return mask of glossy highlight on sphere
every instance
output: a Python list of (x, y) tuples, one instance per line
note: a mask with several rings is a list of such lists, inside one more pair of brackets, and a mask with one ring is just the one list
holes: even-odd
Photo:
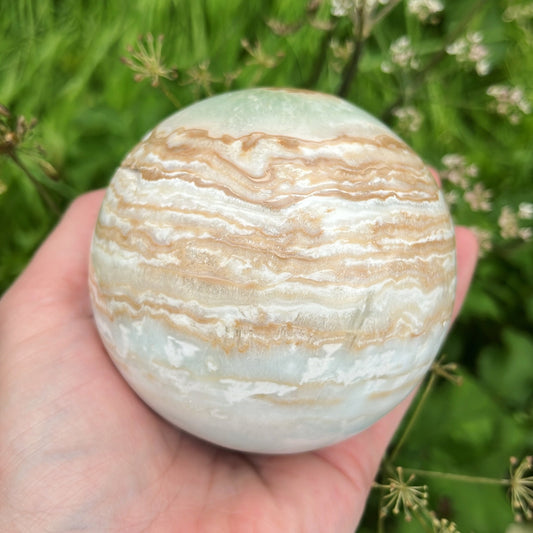
[(452, 223), (443, 196), (423, 162), (401, 139), (369, 114), (341, 99), (320, 93), (283, 89), (250, 89), (212, 97), (175, 113), (155, 127), (126, 157), (112, 178), (102, 206), (92, 242), (89, 285), (96, 324), (110, 357), (129, 384), (149, 406), (173, 424), (205, 440), (237, 450), (266, 453), (293, 453), (331, 445), (365, 429), (394, 407), (420, 382), (441, 346), (449, 326), (455, 294), (455, 247)]

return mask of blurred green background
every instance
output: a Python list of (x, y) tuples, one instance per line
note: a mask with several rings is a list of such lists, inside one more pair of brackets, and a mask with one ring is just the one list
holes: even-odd
[[(171, 111), (211, 94), (252, 86), (293, 86), (339, 94), (381, 118), (404, 138), (443, 177), (443, 186), (456, 223), (475, 229), (482, 247), (478, 270), (461, 315), (443, 350), (447, 362), (457, 362), (461, 383), (442, 377), (433, 384), (429, 396), (397, 454), (384, 465), (379, 481), (386, 486), (394, 466), (499, 479), (509, 476), (509, 457), (522, 458), (533, 453), (533, 121), (533, 4), (527, 1), (351, 0), (195, 0), (131, 0), (127, 2), (17, 0), (0, 4), (0, 294), (8, 288), (73, 198), (88, 190), (105, 186), (124, 155), (143, 135)], [(459, 531), (486, 533), (517, 532), (508, 492), (504, 485), (480, 484), (418, 473), (413, 483), (429, 485), (427, 510), (456, 523)], [(372, 493), (360, 532), (454, 531), (449, 526), (432, 524), (426, 509), (406, 522), (404, 512), (378, 519), (386, 501), (379, 487)]]

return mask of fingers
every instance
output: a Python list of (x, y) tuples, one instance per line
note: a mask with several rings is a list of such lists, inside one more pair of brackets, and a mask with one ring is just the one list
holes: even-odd
[(428, 168), (430, 172), (433, 176), (439, 188), (443, 185), (442, 184), (440, 177), (438, 173), (434, 168), (430, 167), (428, 167)]
[(104, 190), (98, 190), (83, 195), (76, 199), (71, 205), (57, 227), (36, 255), (30, 266), (30, 272), (41, 271), (43, 276), (48, 278), (52, 284), (56, 283), (59, 286), (64, 286), (65, 290), (75, 292), (86, 287), (90, 246), (91, 239), (99, 209), (103, 199)]
[(475, 234), (467, 228), (459, 226), (455, 229), (456, 241), (457, 267), (457, 277), (456, 298), (452, 318), (453, 321), (457, 316), (464, 301), (475, 270), (479, 253), (479, 245)]
[[(474, 233), (466, 228), (459, 226), (455, 230), (457, 261), (457, 279), (456, 298), (452, 316), (452, 320), (455, 320), (463, 303), (475, 269), (479, 252), (479, 245)], [(431, 173), (439, 188), (443, 186), (438, 172), (432, 167), (428, 167), (429, 172)]]

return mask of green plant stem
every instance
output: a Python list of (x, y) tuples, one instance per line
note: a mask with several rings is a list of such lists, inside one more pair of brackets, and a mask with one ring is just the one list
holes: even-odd
[(39, 181), (35, 178), (31, 172), (22, 161), (14, 150), (11, 150), (6, 153), (16, 165), (23, 171), (35, 188), (42, 199), (55, 215), (60, 215), (60, 211), (58, 207), (52, 198), (45, 189)]
[(387, 6), (380, 10), (376, 17), (367, 21), (365, 17), (365, 6), (358, 8), (356, 16), (357, 28), (355, 29), (356, 37), (354, 49), (349, 61), (344, 69), (341, 83), (337, 91), (337, 95), (344, 98), (347, 97), (350, 88), (357, 76), (359, 63), (361, 58), (365, 43), (371, 33), (374, 26), (386, 17), (390, 12), (401, 0), (393, 0)]
[(417, 509), (413, 510), (411, 510), (411, 513), (415, 516), (422, 527), (426, 533), (431, 533), (435, 530), (427, 523), (426, 519), (429, 519), (427, 510), (423, 510), (425, 511), (424, 513)]
[[(402, 433), (399, 440), (395, 446), (387, 459), (388, 465), (391, 465), (396, 457), (407, 438), (419, 415), (432, 389), (437, 378), (437, 374), (433, 371), (418, 402), (414, 410), (411, 415), (409, 420)], [(380, 513), (378, 517), (377, 529), (377, 533), (385, 533), (384, 524), (384, 515)], [(382, 489), (387, 487), (375, 482), (374, 482), (373, 487)], [(380, 499), (379, 509), (382, 509), (384, 494), (383, 492)]]
[(510, 480), (506, 479), (498, 479), (479, 476), (474, 476), (444, 472), (402, 467), (405, 473), (441, 479), (445, 479), (469, 483), (480, 484), (485, 484), (505, 486), (510, 486)]
[(332, 36), (334, 35), (334, 31), (335, 27), (333, 25), (332, 28), (326, 31), (323, 36), (320, 44), (318, 56), (313, 64), (313, 68), (306, 82), (305, 87), (309, 89), (315, 88), (315, 87), (319, 80), (325, 65), (327, 61), (327, 55), (329, 48)]
[(381, 498), (380, 496), (379, 510), (377, 528), (377, 533), (385, 533), (385, 525), (384, 527), (385, 515), (380, 511), (383, 507), (383, 501), (384, 495), (382, 494)]
[(436, 373), (432, 372), (423, 392), (399, 439), (387, 459), (388, 463), (393, 463), (413, 427), (416, 422), (421, 411), (436, 381), (437, 377)]
[(160, 88), (163, 93), (172, 104), (178, 109), (182, 106), (179, 102), (163, 83), (160, 83)]
[(365, 39), (369, 37), (374, 27), (390, 13), (402, 0), (392, 0), (381, 9), (378, 12), (375, 18), (371, 22), (365, 29), (364, 34)]
[(364, 29), (365, 25), (364, 6), (357, 9), (356, 19), (357, 23), (357, 27), (355, 31), (356, 36), (354, 49), (350, 58), (343, 72), (341, 83), (337, 92), (337, 95), (344, 98), (347, 97), (350, 87), (356, 78), (357, 74), (358, 66), (364, 46)]

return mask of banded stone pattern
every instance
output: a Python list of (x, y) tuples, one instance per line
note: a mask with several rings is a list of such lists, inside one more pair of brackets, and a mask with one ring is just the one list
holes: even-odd
[[(416, 385), (436, 354), (449, 324), (455, 291), (455, 258), (453, 229), (443, 197), (423, 162), (385, 126), (354, 106), (330, 96), (300, 91), (257, 89), (217, 96), (178, 112), (155, 128), (128, 154), (110, 183), (93, 237), (90, 285), (96, 320), (106, 347), (124, 376), (150, 405), (181, 427), (223, 445), (254, 451), (298, 451), (330, 443), (358, 431), (386, 412)], [(253, 427), (260, 412), (265, 435)]]

